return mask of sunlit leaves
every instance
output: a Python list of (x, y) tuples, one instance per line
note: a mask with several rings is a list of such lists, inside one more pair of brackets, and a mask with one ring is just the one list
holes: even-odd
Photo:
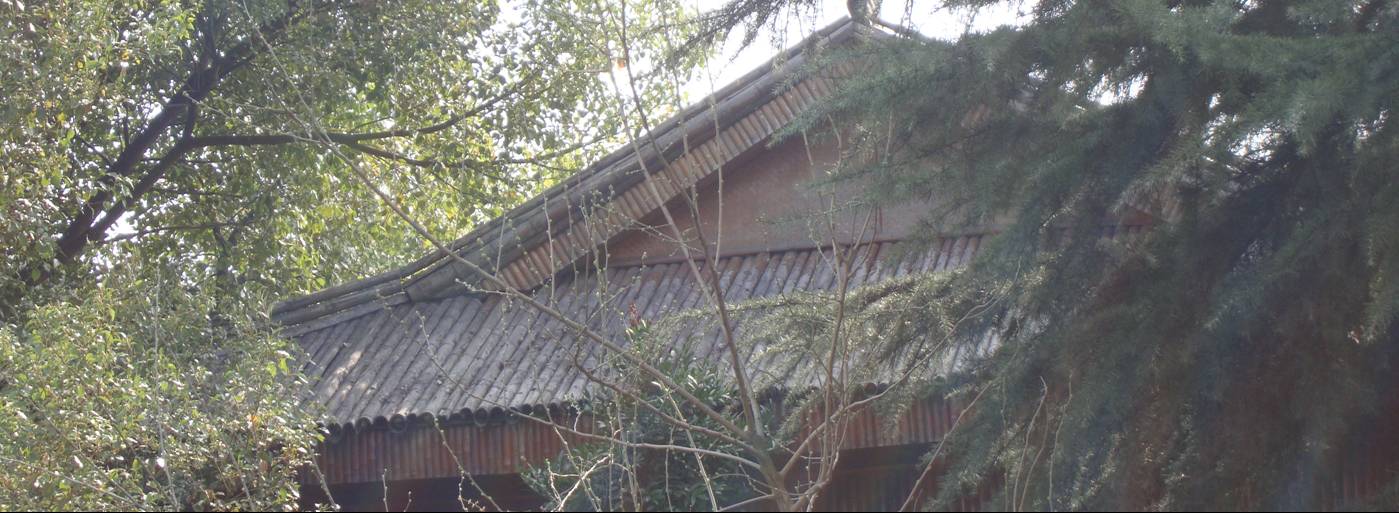
[[(422, 254), (427, 246), (350, 174), (350, 161), (442, 238), (456, 237), (586, 165), (620, 137), (623, 116), (614, 91), (598, 77), (620, 32), (606, 14), (617, 2), (404, 1), (400, 2), (243, 0), (121, 2), (108, 0), (0, 1), (0, 230), (0, 395), (0, 469), (0, 509), (257, 509), (290, 507), (297, 498), (291, 470), (308, 459), (315, 437), (307, 407), (297, 403), (295, 352), (264, 315), (274, 302), (406, 263)], [(108, 229), (71, 237), (86, 243), (72, 263), (60, 264), (56, 242), (90, 214), (118, 217)], [(277, 144), (212, 144), (177, 152), (196, 137), (290, 135)], [(320, 129), (349, 135), (408, 130), (334, 148), (311, 141)], [(679, 15), (674, 1), (635, 1), (627, 7), (635, 13)], [(655, 55), (659, 35), (634, 27), (638, 55)], [(664, 89), (643, 95), (650, 107), (667, 102), (673, 94)], [(161, 112), (177, 113), (170, 126), (151, 128)], [(198, 95), (191, 110), (181, 102)]]
[[(24, 325), (0, 331), (0, 431), (10, 443), (0, 444), (0, 502), (4, 509), (34, 510), (275, 509), (293, 508), (298, 494), (293, 474), (306, 462), (317, 439), (312, 415), (296, 401), (299, 383), (288, 367), (284, 342), (273, 341), (243, 320), (229, 324), (206, 313), (215, 299), (186, 291), (159, 275), (112, 275), (107, 286), (81, 291), (87, 302), (38, 308)], [(263, 372), (264, 364), (276, 373)]]

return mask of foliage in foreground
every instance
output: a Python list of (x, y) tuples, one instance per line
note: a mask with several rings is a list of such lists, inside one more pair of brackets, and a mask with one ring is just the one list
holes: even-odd
[[(873, 180), (875, 198), (933, 198), (950, 208), (930, 216), (923, 232), (930, 237), (1005, 222), (945, 300), (891, 302), (914, 323), (946, 304), (990, 289), (1009, 290), (1000, 350), (973, 371), (987, 393), (953, 438), (946, 501), (995, 475), (1005, 483), (994, 507), (1006, 509), (1212, 509), (1312, 507), (1336, 501), (1342, 473), (1376, 472), (1357, 465), (1392, 451), (1392, 399), (1399, 379), (1399, 153), (1399, 7), (1383, 1), (1176, 2), (1122, 1), (1032, 3), (1027, 25), (968, 36), (949, 46), (904, 37), (832, 54), (827, 62), (853, 58), (865, 68), (843, 83), (843, 91), (807, 117), (806, 128), (837, 118), (869, 157), (839, 172), (844, 178)], [(1148, 223), (1142, 235), (1127, 235), (1119, 224)], [(882, 344), (911, 344), (919, 339), (891, 334)], [(996, 2), (949, 3), (974, 10)], [(897, 158), (881, 154), (889, 146), (905, 149)]]
[(0, 329), (0, 435), (7, 441), (0, 448), (0, 510), (287, 510), (295, 507), (298, 495), (295, 473), (308, 462), (319, 439), (311, 411), (299, 405), (300, 383), (288, 344), (240, 318), (217, 314), (210, 294), (187, 290), (157, 273), (121, 273), (106, 284), (77, 292), (86, 300), (35, 308), (25, 325)]
[[(568, 448), (555, 459), (533, 467), (523, 474), (529, 486), (547, 500), (545, 511), (716, 511), (756, 496), (750, 471), (729, 461), (701, 456), (680, 450), (640, 449), (602, 441), (593, 441)], [(658, 411), (704, 429), (721, 429), (676, 395), (621, 359), (614, 357), (602, 366), (608, 383), (619, 391), (599, 397), (597, 401), (578, 404), (574, 413), (591, 424), (595, 431), (625, 442), (692, 448), (735, 454), (739, 449), (728, 442), (670, 423), (657, 416)], [(664, 350), (671, 337), (647, 323), (641, 322), (626, 331), (632, 352), (658, 364), (658, 369), (693, 395), (711, 405), (732, 405), (735, 400), (733, 388), (716, 363), (698, 358), (683, 345), (674, 351)]]
[[(0, 0), (0, 83), (6, 84), (0, 114), (0, 407), (0, 509), (258, 509), (291, 507), (297, 497), (291, 469), (304, 462), (317, 435), (306, 415), (296, 411), (294, 347), (276, 337), (265, 313), (275, 301), (358, 278), (419, 257), (428, 245), (391, 213), (352, 171), (352, 164), (440, 237), (453, 239), (590, 161), (621, 131), (629, 112), (598, 74), (619, 61), (618, 26), (604, 22), (622, 3), (452, 0), (358, 1), (219, 0), (140, 2), (97, 0)], [(626, 4), (639, 15), (626, 56), (638, 62), (655, 60), (656, 34), (641, 27), (679, 14), (675, 3), (662, 0)], [(643, 87), (640, 102), (653, 106), (670, 100), (675, 90)]]

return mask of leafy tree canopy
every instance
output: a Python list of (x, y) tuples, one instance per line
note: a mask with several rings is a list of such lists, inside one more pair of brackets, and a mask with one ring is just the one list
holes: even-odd
[[(661, 63), (660, 26), (672, 26), (684, 14), (674, 1), (520, 1), (206, 0), (202, 1), (0, 0), (0, 83), (6, 84), (0, 115), (0, 346), (0, 509), (263, 509), (295, 505), (294, 473), (315, 445), (314, 410), (301, 406), (293, 347), (277, 339), (264, 314), (273, 301), (374, 273), (420, 256), (426, 246), (351, 173), (351, 161), (441, 238), (456, 237), (588, 162), (618, 137), (636, 103), (663, 109), (676, 94), (675, 87), (643, 87), (638, 98), (621, 94), (599, 74), (617, 66)], [(642, 74), (637, 80), (682, 77), (694, 59), (678, 55), (665, 76)], [(613, 11), (628, 9), (630, 26), (621, 27)]]
[[(447, 237), (466, 232), (474, 220), (487, 219), (587, 160), (597, 141), (615, 137), (620, 127), (611, 87), (597, 75), (617, 63), (647, 58), (645, 32), (635, 27), (633, 56), (621, 56), (617, 24), (606, 23), (608, 4), (599, 2), (530, 2), (506, 6), (493, 2), (230, 1), (122, 3), (91, 1), (20, 3), (4, 3), (0, 78), (10, 85), (3, 115), (3, 208), (7, 213), (0, 235), (8, 247), (0, 271), (13, 297), (68, 271), (89, 275), (144, 248), (149, 258), (188, 269), (193, 282), (216, 275), (237, 285), (243, 294), (304, 292), (402, 262), (425, 246), (380, 208), (334, 156), (336, 151), (354, 156), (419, 218)], [(664, 2), (631, 7), (649, 16), (635, 22), (640, 27), (677, 14), (675, 5)]]

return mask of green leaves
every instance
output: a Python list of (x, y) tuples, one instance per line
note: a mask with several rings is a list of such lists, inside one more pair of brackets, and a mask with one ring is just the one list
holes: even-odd
[[(0, 107), (0, 369), (0, 430), (8, 443), (0, 444), (0, 509), (262, 509), (294, 507), (297, 496), (293, 471), (308, 460), (318, 436), (299, 395), (295, 350), (277, 337), (265, 314), (273, 302), (407, 263), (423, 254), (426, 245), (353, 178), (345, 155), (443, 239), (461, 235), (591, 161), (617, 139), (626, 111), (597, 71), (608, 67), (621, 32), (610, 15), (617, 2), (524, 2), (507, 11), (497, 1), (413, 0), (399, 2), (244, 0), (129, 2), (74, 0), (23, 3), (0, 0), (0, 83), (7, 83)], [(626, 6), (633, 13), (678, 19), (678, 3), (637, 0)], [(635, 56), (659, 56), (660, 34), (634, 25)], [(661, 87), (645, 93), (648, 108), (667, 104), (675, 92)], [(321, 140), (319, 127), (341, 136), (331, 145)]]
[[(244, 320), (214, 332), (203, 314), (213, 298), (169, 287), (165, 277), (149, 276), (151, 287), (138, 289), (136, 276), (114, 274), (106, 287), (82, 291), (87, 302), (43, 307), (32, 312), (24, 326), (0, 329), (0, 369), (6, 377), (0, 391), (0, 429), (12, 443), (0, 444), (0, 458), (7, 462), (0, 474), (0, 502), (13, 509), (278, 509), (295, 506), (297, 487), (294, 477), (318, 441), (311, 414), (299, 402), (298, 383), (288, 367), (284, 343), (268, 338)], [(273, 371), (270, 375), (256, 371), (264, 365)]]
[[(985, 407), (954, 445), (959, 462), (950, 472), (978, 476), (1007, 471), (1024, 495), (1038, 508), (1228, 508), (1241, 495), (1320, 506), (1286, 494), (1307, 472), (1342, 473), (1336, 462), (1371, 442), (1367, 426), (1378, 421), (1363, 398), (1389, 393), (1399, 335), (1392, 328), (1391, 259), (1385, 246), (1396, 205), (1386, 200), (1393, 172), (1370, 166), (1394, 147), (1392, 115), (1399, 81), (1391, 60), (1399, 16), (1392, 8), (1357, 8), (1349, 2), (1189, 3), (1123, 1), (1076, 4), (1040, 3), (1032, 24), (964, 38), (949, 47), (902, 40), (861, 49), (867, 68), (813, 120), (834, 113), (847, 126), (891, 127), (893, 145), (909, 148), (906, 160), (882, 167), (856, 161), (844, 174), (874, 177), (880, 190), (930, 194), (960, 216), (931, 218), (929, 237), (977, 225), (977, 219), (1006, 219), (995, 242), (943, 298), (901, 313), (915, 321), (944, 316), (942, 308), (996, 283), (1016, 283), (1010, 309), (1041, 328), (1007, 333), (1001, 351), (976, 376), (991, 389)], [(1044, 437), (1046, 423), (1081, 435), (1058, 443), (1026, 443)], [(1139, 223), (1151, 226), (1140, 237), (1101, 227)], [(857, 139), (861, 148), (888, 146), (884, 137)], [(1314, 440), (1344, 441), (1320, 451)]]
[[(844, 62), (858, 70), (840, 84), (843, 91), (808, 113), (788, 133), (826, 128), (833, 118), (849, 148), (835, 181), (872, 181), (871, 198), (932, 201), (923, 239), (975, 230), (997, 232), (970, 269), (941, 288), (925, 282), (886, 308), (861, 313), (894, 327), (956, 317), (979, 294), (1011, 284), (1000, 350), (968, 377), (988, 393), (952, 442), (951, 477), (969, 485), (997, 475), (1010, 483), (995, 507), (1006, 509), (1206, 509), (1329, 507), (1335, 484), (1320, 476), (1362, 475), (1353, 462), (1399, 450), (1371, 433), (1394, 422), (1373, 403), (1393, 394), (1399, 342), (1396, 290), (1395, 111), (1399, 97), (1399, 11), (1385, 2), (1307, 1), (1261, 2), (1115, 0), (1095, 2), (1043, 1), (1026, 6), (1030, 22), (941, 44), (910, 38), (876, 39), (854, 48), (829, 52), (812, 70)], [(820, 332), (819, 309), (798, 307), (778, 324), (777, 334)], [(878, 331), (894, 349), (917, 347), (896, 328)], [(763, 20), (776, 2), (732, 5), (752, 10), (746, 20)], [(945, 487), (936, 506), (946, 505), (974, 486)], [(1000, 2), (951, 2), (974, 9)]]
[[(621, 35), (608, 2), (579, 1), (566, 10), (555, 4), (525, 4), (504, 18), (496, 2), (414, 0), (407, 2), (326, 2), (314, 8), (278, 1), (129, 4), (74, 0), (31, 5), (0, 22), (0, 79), (13, 84), (0, 111), (0, 204), (15, 204), (0, 231), (10, 250), (0, 257), (0, 289), (31, 295), (28, 285), (65, 270), (99, 274), (145, 247), (142, 258), (185, 268), (188, 280), (230, 279), (251, 294), (283, 297), (358, 278), (421, 256), (422, 243), (357, 183), (333, 150), (307, 140), (308, 121), (333, 132), (367, 137), (337, 150), (352, 157), (441, 237), (449, 239), (494, 216), (594, 158), (616, 139), (625, 111), (614, 108), (617, 97), (595, 71), (610, 66), (609, 50)], [(635, 55), (654, 57), (662, 37), (633, 20)], [(677, 16), (678, 5), (668, 1), (639, 1), (628, 7), (634, 14)], [(648, 106), (665, 105), (674, 93), (667, 88), (647, 88)], [(232, 138), (174, 153), (182, 138)], [(62, 234), (79, 246), (77, 258), (56, 249), (52, 240)], [(243, 136), (283, 136), (277, 143), (236, 142)], [(199, 97), (194, 113), (181, 107), (186, 92)], [(163, 111), (173, 120), (168, 128), (151, 125)], [(35, 263), (62, 260), (64, 269), (45, 270)], [(156, 166), (163, 155), (179, 157), (166, 168)], [(135, 144), (147, 129), (148, 148)], [(72, 234), (94, 230), (87, 239)]]

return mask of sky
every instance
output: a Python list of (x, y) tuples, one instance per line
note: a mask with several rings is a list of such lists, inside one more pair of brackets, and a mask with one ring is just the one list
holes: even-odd
[[(686, 100), (695, 101), (739, 78), (749, 71), (765, 64), (784, 49), (800, 41), (807, 36), (848, 14), (846, 0), (819, 0), (814, 12), (787, 16), (778, 31), (769, 30), (747, 47), (741, 47), (739, 34), (730, 38), (716, 59), (685, 87)], [(882, 19), (912, 28), (929, 37), (950, 41), (969, 31), (983, 32), (1005, 25), (1019, 24), (1024, 17), (1021, 13), (1021, 2), (1009, 2), (1005, 5), (986, 9), (972, 16), (967, 11), (952, 11), (937, 8), (935, 1), (913, 2), (913, 7), (906, 0), (883, 0), (880, 15)], [(723, 5), (727, 0), (689, 0), (694, 9), (701, 12), (711, 11)]]

